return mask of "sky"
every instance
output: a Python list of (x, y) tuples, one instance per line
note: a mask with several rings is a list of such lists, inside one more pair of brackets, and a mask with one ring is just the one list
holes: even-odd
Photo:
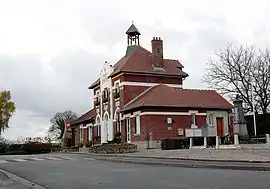
[(207, 67), (207, 61), (217, 52), (229, 44), (247, 44), (262, 48), (268, 47), (270, 43), (270, 3), (266, 0), (169, 0), (138, 0), (134, 1), (128, 0), (37, 0), (0, 0), (0, 90), (10, 90), (12, 94), (12, 99), (16, 104), (17, 109), (10, 123), (10, 128), (3, 134), (7, 138), (13, 140), (23, 137), (45, 135), (50, 125), (49, 121), (56, 112), (62, 112), (66, 110), (72, 110), (79, 115), (84, 113), (92, 107), (92, 91), (87, 89), (90, 84), (98, 78), (102, 66), (105, 61), (115, 64), (124, 54), (127, 46), (125, 33), (133, 21), (141, 33), (140, 44), (147, 49), (151, 50), (151, 40), (153, 36), (163, 38), (164, 48), (164, 58), (179, 59), (184, 66), (183, 70), (190, 75), (184, 82), (184, 88), (199, 88), (204, 89), (208, 86), (200, 81)]

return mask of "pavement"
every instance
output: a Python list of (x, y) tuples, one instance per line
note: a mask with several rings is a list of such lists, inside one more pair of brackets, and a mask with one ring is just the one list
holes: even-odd
[(257, 150), (253, 149), (243, 150), (227, 150), (205, 149), (196, 149), (166, 150), (155, 149), (151, 150), (147, 150), (134, 153), (116, 154), (96, 154), (84, 152), (78, 152), (76, 153), (87, 154), (94, 156), (109, 156), (137, 158), (145, 158), (168, 159), (189, 160), (193, 160), (214, 161), (219, 162), (223, 161), (228, 162), (247, 162), (270, 163), (270, 150)]
[[(88, 154), (76, 154), (58, 153), (54, 154), (27, 156), (0, 156), (0, 159), (8, 161), (12, 159), (26, 159), (37, 158), (42, 160), (19, 161), (8, 163), (0, 163), (0, 169), (17, 176), (16, 181), (23, 179), (33, 184), (33, 186), (17, 185), (2, 175), (1, 179), (1, 183), (9, 183), (9, 185), (1, 185), (1, 189), (6, 187), (11, 189), (30, 188), (68, 189), (90, 189), (100, 188), (121, 189), (141, 189), (145, 188), (150, 189), (176, 189), (180, 188), (189, 189), (197, 188), (204, 189), (214, 188), (215, 189), (237, 188), (254, 189), (252, 188), (268, 189), (270, 184), (270, 172), (254, 171), (219, 169), (212, 169), (202, 168), (198, 169), (183, 167), (162, 166), (150, 164), (145, 165), (105, 161), (97, 158), (103, 158), (96, 156), (91, 156)], [(122, 158), (120, 157), (109, 157), (112, 158)]]

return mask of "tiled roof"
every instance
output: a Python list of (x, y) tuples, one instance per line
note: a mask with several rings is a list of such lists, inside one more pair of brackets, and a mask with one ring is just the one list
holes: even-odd
[[(132, 51), (127, 53), (127, 56), (122, 57), (114, 66), (114, 70), (111, 76), (113, 76), (121, 72), (137, 73), (154, 74), (163, 75), (187, 77), (189, 75), (188, 74), (182, 71), (183, 65), (177, 60), (168, 59), (164, 59), (164, 70), (160, 70), (160, 69), (155, 70), (152, 65), (152, 53), (140, 46), (132, 46)], [(88, 89), (92, 89), (100, 84), (100, 80), (98, 78)]]
[(96, 117), (96, 113), (95, 109), (91, 109), (91, 110), (87, 112), (81, 116), (77, 118), (78, 119), (72, 121), (70, 124), (71, 126), (75, 126), (86, 123), (89, 123), (91, 120), (92, 119)]
[(160, 69), (155, 70), (153, 67), (152, 60), (152, 53), (140, 46), (137, 46), (129, 55), (124, 57), (115, 65), (115, 69), (111, 76), (115, 75), (121, 71), (128, 72), (146, 73), (151, 74), (170, 75), (186, 77), (188, 76), (188, 74), (182, 71), (180, 68), (184, 67), (183, 66), (178, 60), (164, 59), (164, 70), (160, 70)]
[(185, 89), (175, 88), (164, 85), (158, 85), (153, 87), (144, 94), (137, 98), (136, 100), (129, 103), (124, 107), (123, 111), (127, 111), (136, 108), (144, 106), (151, 107), (165, 107), (194, 108), (217, 109), (226, 109), (228, 110), (232, 108), (232, 105), (214, 90), (205, 90)]

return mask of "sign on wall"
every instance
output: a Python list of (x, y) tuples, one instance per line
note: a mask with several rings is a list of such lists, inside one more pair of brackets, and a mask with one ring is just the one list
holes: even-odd
[(202, 135), (202, 129), (186, 129), (186, 137), (201, 137)]
[(182, 128), (178, 128), (177, 131), (177, 135), (181, 136), (184, 135), (184, 129)]

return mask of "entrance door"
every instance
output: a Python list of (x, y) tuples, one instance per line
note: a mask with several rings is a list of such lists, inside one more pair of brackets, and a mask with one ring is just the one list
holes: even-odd
[(223, 136), (223, 118), (216, 118), (217, 133), (217, 136)]
[(131, 141), (131, 133), (130, 122), (130, 118), (127, 118), (126, 120), (126, 124), (127, 138), (127, 143), (130, 143)]

